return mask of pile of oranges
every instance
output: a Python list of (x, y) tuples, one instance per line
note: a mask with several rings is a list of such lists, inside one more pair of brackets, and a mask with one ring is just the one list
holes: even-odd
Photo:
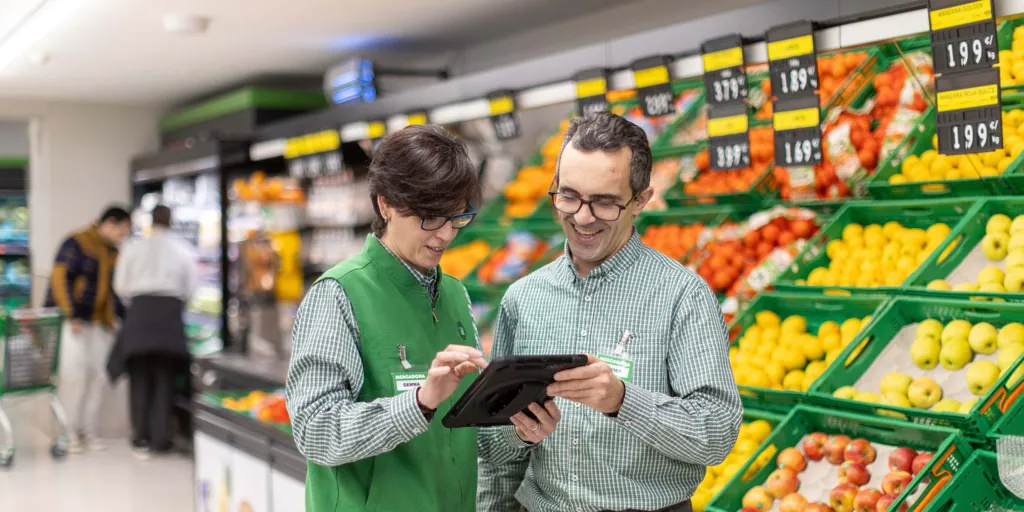
[(837, 94), (850, 75), (864, 63), (868, 57), (867, 52), (860, 51), (837, 54), (832, 56), (818, 57), (817, 62), (819, 81), (819, 93), (820, 103), (823, 107)]
[(649, 226), (642, 235), (642, 241), (650, 247), (677, 261), (682, 261), (684, 257), (688, 255), (691, 249), (696, 246), (700, 235), (705, 227), (701, 222), (688, 225), (666, 224)]
[(560, 124), (559, 131), (547, 139), (541, 149), (542, 163), (537, 166), (522, 167), (515, 179), (507, 184), (504, 190), (504, 194), (507, 201), (504, 214), (508, 217), (517, 218), (529, 216), (536, 208), (539, 201), (545, 197), (554, 177), (564, 135), (568, 128), (569, 120), (563, 120)]
[[(812, 193), (815, 198), (824, 200), (845, 198), (851, 195), (848, 185), (837, 173), (836, 168), (862, 167), (868, 175), (873, 174), (877, 166), (881, 148), (881, 142), (871, 130), (871, 119), (869, 115), (843, 112), (834, 123), (828, 125), (823, 132), (823, 162), (813, 167), (814, 183), (798, 184), (795, 188), (789, 170), (777, 167), (774, 171), (775, 177), (779, 184), (780, 196), (785, 200), (806, 200)], [(853, 148), (849, 152), (837, 155), (830, 155), (827, 139), (832, 132), (847, 126), (849, 130), (848, 145), (844, 144), (837, 147)]]
[[(774, 159), (774, 144), (773, 131), (770, 126), (755, 127), (749, 131), (750, 151), (752, 165), (748, 168), (726, 171), (716, 171), (710, 170), (710, 156), (707, 150), (697, 154), (695, 158), (695, 164), (699, 170), (697, 178), (683, 185), (684, 193), (690, 196), (707, 196), (750, 191)], [(706, 203), (714, 203), (714, 198), (705, 198), (699, 202)]]
[[(901, 104), (901, 95), (909, 76), (909, 71), (906, 64), (900, 60), (890, 66), (887, 70), (875, 76), (872, 82), (876, 92), (876, 103), (871, 113), (872, 117), (880, 122), (877, 132), (884, 134), (889, 123), (900, 107), (909, 108), (918, 112), (923, 112), (928, 107), (927, 103), (918, 91), (914, 95), (909, 104)], [(930, 76), (924, 78), (929, 78), (933, 71), (927, 66), (922, 70)]]
[(448, 250), (444, 252), (439, 263), (443, 272), (456, 278), (462, 280), (479, 264), (491, 253), (491, 246), (484, 240), (479, 239), (471, 242)]

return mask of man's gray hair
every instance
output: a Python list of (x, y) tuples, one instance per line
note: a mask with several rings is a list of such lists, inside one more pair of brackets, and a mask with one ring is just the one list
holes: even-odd
[[(614, 152), (626, 147), (631, 148), (630, 177), (630, 187), (634, 195), (649, 188), (652, 165), (652, 156), (647, 135), (641, 127), (620, 116), (605, 111), (584, 116), (573, 117), (563, 139), (562, 151), (571, 143), (573, 148), (582, 151), (592, 151), (599, 150), (607, 152)], [(558, 160), (560, 168), (561, 153)]]

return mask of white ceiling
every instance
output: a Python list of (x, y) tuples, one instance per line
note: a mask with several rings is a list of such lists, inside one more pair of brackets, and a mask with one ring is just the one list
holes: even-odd
[[(437, 57), (476, 44), (635, 0), (76, 0), (80, 3), (72, 15), (6, 68), (0, 70), (0, 97), (133, 103), (171, 104), (235, 83), (249, 76), (276, 73), (319, 73), (354, 51), (382, 51), (408, 58), (412, 55)], [(206, 35), (178, 36), (164, 33), (160, 20), (164, 14), (196, 14), (210, 17), (212, 21)], [(43, 0), (0, 0), (0, 41), (15, 21)], [(50, 56), (47, 64), (35, 65), (28, 56), (42, 53)]]

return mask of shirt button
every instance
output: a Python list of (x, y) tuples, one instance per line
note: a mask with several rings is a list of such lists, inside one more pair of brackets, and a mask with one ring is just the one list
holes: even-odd
[(573, 482), (578, 481), (578, 475), (573, 474), (572, 477)]
[(591, 301), (591, 296), (587, 295), (585, 298), (586, 303)]
[(578, 438), (574, 438), (572, 441), (572, 443), (574, 446), (578, 445)]
[(576, 403), (575, 406), (577, 408), (578, 408), (582, 405), (580, 403)]
[(585, 337), (587, 334), (587, 333), (586, 329), (582, 329), (580, 335)]

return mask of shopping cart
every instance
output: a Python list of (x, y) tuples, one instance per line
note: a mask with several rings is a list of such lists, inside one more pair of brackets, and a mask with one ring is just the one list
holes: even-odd
[(16, 309), (0, 313), (0, 393), (0, 469), (9, 468), (13, 463), (15, 453), (11, 423), (4, 412), (2, 402), (5, 396), (35, 393), (49, 393), (51, 409), (57, 421), (59, 431), (56, 439), (51, 446), (51, 456), (58, 461), (66, 456), (68, 445), (68, 431), (66, 417), (56, 391), (63, 313), (57, 308), (39, 309)]

